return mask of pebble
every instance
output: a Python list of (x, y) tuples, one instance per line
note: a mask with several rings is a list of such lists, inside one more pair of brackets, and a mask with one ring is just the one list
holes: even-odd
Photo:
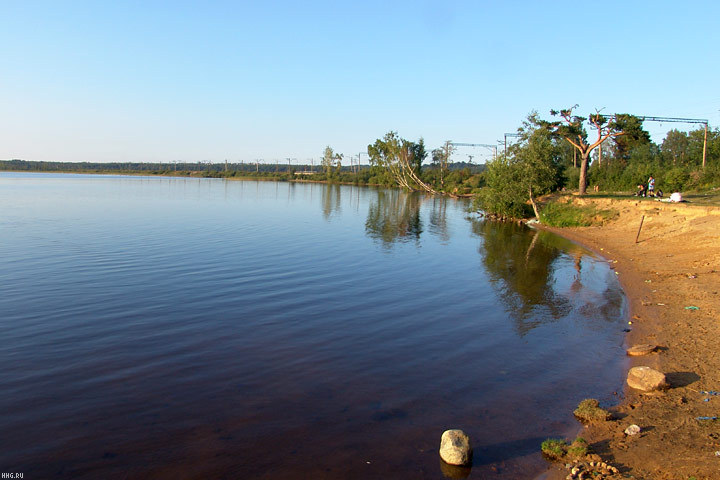
[(636, 424), (632, 424), (625, 429), (624, 433), (629, 436), (633, 436), (638, 434), (641, 432), (641, 428), (637, 425)]

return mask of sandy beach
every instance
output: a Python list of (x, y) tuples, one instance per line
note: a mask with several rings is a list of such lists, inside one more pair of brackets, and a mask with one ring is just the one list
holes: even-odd
[[(580, 434), (589, 441), (593, 451), (620, 470), (623, 478), (656, 479), (720, 479), (720, 420), (701, 420), (697, 417), (720, 417), (720, 397), (711, 393), (720, 390), (720, 207), (694, 206), (690, 203), (671, 204), (643, 198), (614, 199), (589, 197), (574, 199), (578, 204), (593, 203), (602, 208), (611, 208), (619, 212), (619, 217), (602, 226), (577, 228), (548, 229), (581, 244), (604, 256), (615, 269), (628, 298), (630, 310), (626, 345), (655, 344), (660, 348), (650, 355), (630, 358), (630, 366), (649, 366), (666, 374), (670, 387), (667, 391), (645, 394), (625, 386), (620, 403), (612, 407), (613, 421), (585, 428)], [(565, 478), (569, 471), (559, 465), (548, 473), (547, 479)], [(642, 428), (640, 435), (626, 436), (623, 431), (633, 423)], [(643, 226), (636, 244), (636, 236), (643, 216)]]

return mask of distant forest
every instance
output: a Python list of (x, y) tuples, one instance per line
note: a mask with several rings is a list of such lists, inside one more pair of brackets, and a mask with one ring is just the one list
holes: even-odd
[[(76, 173), (176, 176), (183, 177), (222, 178), (253, 178), (280, 181), (306, 181), (363, 185), (396, 186), (395, 179), (386, 173), (384, 168), (376, 165), (333, 165), (313, 164), (251, 163), (211, 163), (207, 162), (185, 163), (154, 163), (132, 162), (97, 163), (93, 162), (51, 162), (16, 160), (0, 160), (0, 171)], [(476, 192), (482, 185), (482, 172), (486, 169), (486, 165), (463, 162), (423, 165), (424, 178), (442, 178), (443, 189), (454, 195), (469, 195)]]
[[(0, 171), (56, 172), (81, 173), (125, 173), (170, 174), (188, 172), (243, 173), (280, 173), (309, 172), (322, 173), (323, 167), (320, 163), (313, 165), (309, 164), (265, 163), (260, 162), (236, 163), (214, 163), (204, 162), (186, 163), (182, 162), (172, 163), (116, 162), (111, 163), (93, 162), (51, 162), (14, 159), (10, 160), (0, 160)], [(481, 173), (486, 165), (464, 162), (448, 163), (448, 171), (468, 169), (471, 173)], [(358, 167), (342, 166), (340, 170), (344, 172), (353, 172), (357, 169), (361, 170), (368, 170), (372, 167), (366, 164)], [(427, 165), (426, 168), (433, 169), (434, 165)]]

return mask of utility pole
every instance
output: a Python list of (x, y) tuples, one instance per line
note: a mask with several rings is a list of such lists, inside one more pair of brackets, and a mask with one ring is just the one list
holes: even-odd
[(702, 166), (703, 170), (705, 169), (706, 161), (706, 154), (707, 142), (708, 126), (708, 122), (705, 122), (704, 127), (704, 140), (703, 149)]
[(360, 168), (361, 156), (364, 155), (368, 156), (369, 158), (369, 154), (366, 152), (360, 152), (358, 155), (358, 165), (357, 172), (359, 173)]

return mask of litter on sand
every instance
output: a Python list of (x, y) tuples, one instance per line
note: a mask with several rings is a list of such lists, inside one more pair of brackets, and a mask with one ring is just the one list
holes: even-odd
[(687, 307), (683, 307), (687, 310), (699, 310), (699, 307), (695, 306), (685, 306)]
[(696, 418), (698, 419), (696, 420), (717, 420), (718, 417), (716, 416), (701, 416)]

